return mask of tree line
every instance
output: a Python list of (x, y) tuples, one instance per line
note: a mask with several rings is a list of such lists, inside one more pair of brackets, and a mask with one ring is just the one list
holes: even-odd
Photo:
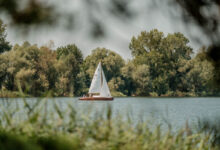
[(208, 60), (207, 53), (208, 48), (202, 47), (197, 54), (193, 54), (193, 50), (189, 45), (189, 40), (181, 33), (177, 33), (165, 35), (156, 29), (149, 31), (143, 31), (136, 37), (132, 37), (129, 47), (132, 55), (132, 59), (125, 61), (120, 55), (113, 51), (105, 48), (97, 48), (93, 50), (91, 54), (84, 58), (80, 49), (74, 44), (64, 46), (54, 49), (49, 46), (38, 47), (37, 45), (32, 45), (28, 42), (25, 42), (21, 45), (16, 44), (12, 46), (6, 39), (6, 28), (2, 21), (0, 23), (0, 82), (1, 96), (5, 96), (4, 93), (9, 93), (13, 96), (18, 91), (23, 91), (25, 94), (33, 96), (41, 96), (50, 91), (53, 96), (80, 96), (88, 92), (89, 87), (95, 70), (99, 62), (101, 61), (112, 95), (117, 96), (216, 96), (220, 95), (219, 89), (214, 86), (214, 80), (216, 77), (212, 61)]

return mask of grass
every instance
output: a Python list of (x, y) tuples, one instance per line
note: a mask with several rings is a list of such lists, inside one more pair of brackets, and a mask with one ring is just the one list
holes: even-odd
[(211, 144), (211, 135), (207, 132), (199, 131), (194, 133), (187, 127), (174, 132), (170, 130), (163, 132), (159, 124), (153, 129), (149, 127), (148, 122), (140, 121), (134, 124), (130, 119), (123, 119), (120, 116), (112, 117), (112, 110), (111, 106), (107, 106), (104, 112), (97, 112), (94, 116), (79, 114), (73, 105), (69, 104), (67, 109), (63, 110), (54, 100), (52, 106), (48, 106), (49, 104), (47, 98), (39, 99), (35, 102), (24, 99), (22, 103), (16, 103), (12, 104), (9, 100), (2, 100), (0, 111), (0, 150), (13, 150), (17, 149), (22, 150), (177, 150), (202, 150), (219, 149), (215, 145)]

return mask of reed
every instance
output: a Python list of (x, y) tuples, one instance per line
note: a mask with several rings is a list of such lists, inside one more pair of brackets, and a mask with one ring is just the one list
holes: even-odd
[[(92, 115), (87, 115), (78, 113), (73, 104), (68, 104), (68, 109), (63, 110), (55, 101), (44, 98), (40, 98), (35, 101), (29, 101), (25, 99), (12, 103), (6, 99), (2, 101), (0, 111), (0, 150), (12, 150), (16, 149), (23, 150), (71, 150), (75, 149), (80, 150), (152, 150), (176, 150), (174, 149), (192, 150), (219, 149), (216, 146), (211, 144), (210, 135), (202, 131), (200, 132), (191, 132), (189, 128), (187, 127), (174, 132), (169, 129), (165, 132), (161, 129), (160, 124), (153, 129), (149, 127), (149, 122), (141, 121), (135, 124), (129, 119), (122, 119), (120, 115), (113, 117), (112, 114), (112, 109), (109, 104), (103, 112), (98, 112)], [(48, 101), (53, 101), (53, 105), (49, 105)], [(89, 110), (86, 111), (89, 114)]]

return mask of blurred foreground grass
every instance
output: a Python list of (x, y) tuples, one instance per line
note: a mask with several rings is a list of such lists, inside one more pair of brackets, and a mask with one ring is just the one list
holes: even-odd
[(67, 109), (63, 110), (54, 100), (53, 105), (49, 107), (54, 110), (48, 109), (47, 98), (40, 98), (34, 102), (23, 99), (23, 104), (19, 105), (16, 100), (16, 105), (12, 105), (10, 101), (6, 99), (1, 103), (0, 112), (0, 150), (13, 150), (17, 149), (22, 150), (81, 150), (143, 150), (141, 149), (149, 150), (171, 150), (175, 149), (188, 150), (200, 150), (219, 149), (211, 143), (211, 138), (212, 136), (210, 132), (203, 132), (202, 130), (197, 132), (192, 132), (187, 126), (177, 131), (173, 132), (169, 129), (163, 132), (159, 125), (152, 129), (149, 126), (149, 122), (141, 121), (134, 123), (128, 118), (123, 120), (119, 113), (119, 115), (113, 118), (112, 115), (112, 109), (110, 105), (107, 106), (104, 112), (97, 112), (92, 118), (88, 111), (88, 115), (79, 114), (74, 107), (73, 104), (69, 104)]

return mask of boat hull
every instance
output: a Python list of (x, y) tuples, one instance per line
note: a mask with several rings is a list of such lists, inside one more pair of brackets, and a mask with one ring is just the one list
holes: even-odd
[(111, 97), (82, 97), (80, 98), (79, 99), (79, 100), (90, 101), (111, 101), (115, 98)]

